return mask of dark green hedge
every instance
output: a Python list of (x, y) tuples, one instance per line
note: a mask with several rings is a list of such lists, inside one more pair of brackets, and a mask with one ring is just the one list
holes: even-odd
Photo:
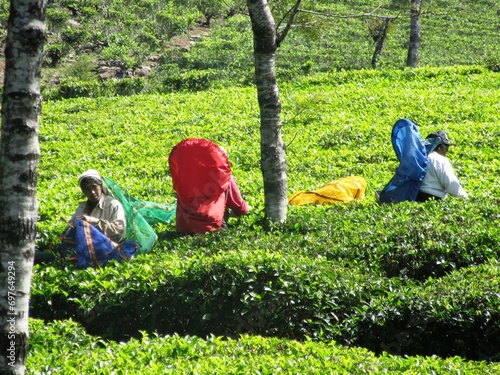
[(117, 80), (111, 79), (103, 81), (99, 80), (82, 81), (77, 79), (69, 78), (63, 79), (58, 86), (50, 88), (45, 86), (42, 91), (45, 100), (58, 100), (82, 97), (95, 98), (105, 96), (127, 96), (151, 93), (192, 92), (206, 90), (212, 87), (213, 83), (212, 81), (215, 75), (215, 71), (189, 71), (191, 72), (160, 73), (150, 79), (141, 77), (125, 78)]
[(377, 276), (363, 274), (356, 268), (351, 269), (333, 265), (323, 259), (309, 259), (298, 256), (286, 257), (261, 251), (249, 252), (243, 251), (210, 257), (194, 257), (173, 265), (171, 259), (141, 257), (128, 264), (115, 264), (104, 269), (74, 272), (69, 268), (62, 269), (46, 268), (35, 273), (31, 303), (32, 317), (48, 320), (72, 318), (84, 324), (90, 333), (118, 339), (136, 336), (142, 330), (164, 334), (173, 333), (204, 336), (212, 334), (236, 337), (239, 333), (246, 333), (302, 339), (307, 336), (322, 339), (341, 338), (341, 333), (338, 324), (353, 314), (353, 308), (362, 304), (364, 300), (395, 283), (389, 280), (381, 282)]
[(363, 312), (357, 315), (355, 343), (379, 353), (386, 351), (396, 354), (418, 355), (437, 355), (443, 357), (457, 356), (477, 360), (500, 360), (500, 270), (498, 261), (478, 266), (471, 266), (437, 280), (431, 278), (419, 288), (403, 288), (389, 293), (383, 298), (375, 298), (370, 304), (363, 307)]
[(421, 285), (410, 281), (402, 283), (395, 278), (390, 279), (354, 266), (298, 256), (284, 256), (262, 251), (241, 251), (207, 257), (197, 256), (187, 259), (163, 259), (157, 255), (143, 256), (128, 264), (115, 264), (103, 269), (74, 272), (71, 268), (59, 269), (49, 267), (35, 272), (31, 304), (31, 316), (48, 320), (73, 318), (83, 324), (90, 334), (121, 340), (140, 335), (140, 331), (207, 337), (211, 334), (232, 337), (244, 333), (303, 340), (307, 337), (322, 341), (335, 340), (339, 343), (366, 347), (378, 352), (385, 351), (398, 354), (435, 354), (443, 356), (459, 355), (471, 359), (496, 359), (499, 354), (500, 270), (497, 262), (469, 268), (438, 280), (432, 279)]
[(347, 348), (333, 342), (327, 343), (309, 341), (299, 342), (292, 340), (243, 335), (236, 340), (212, 336), (206, 339), (190, 336), (181, 337), (177, 335), (165, 336), (149, 335), (145, 332), (140, 339), (132, 339), (125, 343), (105, 341), (100, 338), (86, 334), (80, 325), (71, 320), (54, 322), (47, 324), (40, 320), (30, 319), (30, 350), (27, 360), (27, 373), (36, 374), (60, 373), (65, 374), (131, 374), (154, 375), (163, 374), (190, 375), (195, 373), (200, 375), (231, 374), (372, 374), (444, 374), (493, 375), (499, 372), (500, 364), (494, 363), (467, 361), (457, 357), (446, 359), (431, 357), (405, 357), (388, 355), (378, 356), (364, 348)]
[(408, 278), (423, 281), (430, 277), (441, 277), (448, 273), (461, 268), (482, 263), (489, 259), (499, 259), (499, 251), (497, 245), (500, 241), (500, 228), (490, 225), (500, 217), (500, 206), (497, 197), (489, 200), (472, 198), (468, 201), (450, 199), (440, 202), (419, 205), (407, 202), (396, 205), (385, 205), (371, 208), (364, 206), (340, 206), (334, 209), (326, 207), (323, 215), (303, 207), (298, 208), (295, 215), (291, 217), (287, 226), (289, 233), (300, 232), (304, 238), (314, 238), (303, 243), (302, 254), (320, 254), (333, 261), (339, 259), (367, 264), (387, 277), (395, 277)]

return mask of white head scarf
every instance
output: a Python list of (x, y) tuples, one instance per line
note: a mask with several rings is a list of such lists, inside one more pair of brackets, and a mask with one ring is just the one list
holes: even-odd
[(100, 185), (102, 185), (102, 178), (98, 171), (97, 171), (94, 169), (90, 169), (86, 171), (79, 177), (78, 183), (80, 187), (82, 187), (82, 183), (84, 179), (91, 179), (98, 183)]

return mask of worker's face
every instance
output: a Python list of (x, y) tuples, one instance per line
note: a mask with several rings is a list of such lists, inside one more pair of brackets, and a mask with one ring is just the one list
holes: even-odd
[(82, 189), (83, 192), (87, 198), (91, 203), (96, 203), (100, 200), (102, 193), (102, 186), (92, 181), (90, 181), (83, 184)]
[(449, 146), (450, 145), (441, 144), (437, 149), (436, 147), (436, 151), (440, 154), (444, 156), (446, 156)]

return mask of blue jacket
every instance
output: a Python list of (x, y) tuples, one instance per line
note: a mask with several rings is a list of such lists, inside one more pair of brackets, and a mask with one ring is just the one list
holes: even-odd
[(399, 119), (393, 127), (391, 137), (393, 148), (400, 163), (395, 174), (380, 193), (379, 200), (380, 203), (393, 203), (405, 201), (415, 201), (420, 187), (427, 171), (427, 165), (428, 161), (426, 148), (416, 125), (407, 119)]

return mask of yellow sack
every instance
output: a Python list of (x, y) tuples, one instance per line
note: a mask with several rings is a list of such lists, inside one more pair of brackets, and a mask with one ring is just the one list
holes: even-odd
[(346, 203), (351, 202), (364, 196), (367, 184), (365, 179), (363, 177), (355, 176), (349, 176), (328, 183), (316, 190), (312, 191), (299, 191), (293, 194), (289, 199), (289, 203), (293, 205), (318, 204), (335, 204), (341, 202)]

